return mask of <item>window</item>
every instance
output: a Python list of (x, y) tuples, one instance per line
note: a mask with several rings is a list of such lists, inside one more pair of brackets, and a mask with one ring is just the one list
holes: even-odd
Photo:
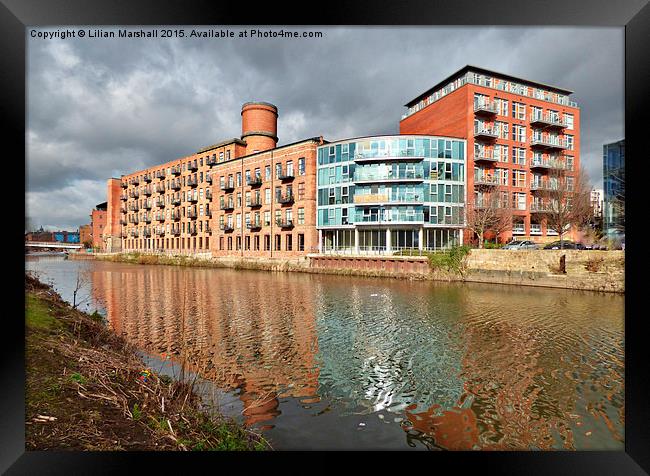
[(526, 128), (525, 126), (517, 125), (513, 125), (512, 136), (512, 140), (520, 142), (526, 142)]
[(251, 179), (251, 175), (250, 170), (246, 170), (245, 173), (245, 179), (247, 184), (249, 183)]
[(497, 179), (497, 183), (501, 185), (508, 185), (508, 174), (509, 170), (507, 169), (502, 168), (498, 168), (496, 169), (495, 170), (495, 175)]
[(516, 102), (512, 102), (512, 117), (520, 120), (524, 120), (525, 118), (525, 105), (521, 103)]
[(505, 122), (496, 121), (495, 124), (496, 131), (498, 135), (499, 138), (504, 139), (508, 139), (509, 128), (509, 124)]
[(292, 209), (287, 209), (285, 214), (286, 222), (292, 222), (293, 220)]
[(230, 160), (230, 150), (227, 150), (226, 153), (226, 160)]
[(271, 212), (269, 211), (265, 211), (264, 214), (264, 224), (265, 226), (269, 226), (271, 223)]
[(503, 99), (496, 99), (495, 102), (496, 102), (496, 106), (497, 114), (503, 116), (507, 116), (508, 114), (508, 101)]
[(526, 161), (525, 155), (526, 153), (526, 149), (522, 148), (513, 147), (512, 159), (512, 163), (521, 165), (525, 165)]
[(290, 177), (293, 176), (294, 173), (293, 168), (293, 161), (288, 161), (286, 164), (286, 175)]
[(271, 190), (270, 188), (266, 188), (264, 191), (265, 193), (265, 204), (270, 204), (271, 202)]
[(298, 251), (304, 251), (304, 234), (298, 234)]
[(242, 225), (241, 218), (241, 214), (238, 213), (236, 216), (236, 228), (239, 229), (241, 228), (241, 223)]
[(265, 166), (265, 178), (266, 180), (270, 180), (271, 178), (271, 167), (272, 166), (269, 165)]
[(566, 156), (566, 166), (568, 170), (572, 171), (574, 168), (574, 158), (570, 156)]
[[(306, 172), (305, 167), (305, 159), (304, 157), (298, 159), (298, 174), (301, 175), (305, 175)], [(347, 143), (346, 145), (345, 144), (347, 150)]]
[(251, 192), (246, 192), (245, 197), (245, 202), (246, 206), (250, 206), (251, 202)]
[(566, 185), (567, 191), (572, 192), (574, 189), (574, 178), (572, 177), (567, 177), (566, 180)]
[(507, 162), (508, 160), (508, 146), (504, 145), (496, 145), (494, 149), (494, 157), (500, 162)]
[(236, 183), (238, 187), (242, 185), (242, 177), (241, 172), (237, 172), (236, 175)]
[(564, 119), (566, 123), (566, 128), (569, 130), (573, 130), (574, 128), (574, 118), (573, 114), (564, 113)]
[(512, 199), (513, 208), (516, 209), (521, 210), (525, 210), (526, 208), (526, 194), (524, 193), (513, 193), (512, 196), (513, 201)]
[(280, 201), (282, 195), (281, 190), (282, 190), (280, 186), (277, 186), (275, 189), (275, 201), (278, 202)]
[(302, 200), (304, 199), (305, 191), (305, 184), (303, 183), (299, 183), (298, 186), (298, 200)]
[(220, 152), (219, 155), (219, 162), (222, 162), (224, 159), (224, 152)]
[(526, 172), (522, 170), (513, 170), (512, 181), (512, 185), (515, 187), (525, 187), (526, 177)]
[(282, 174), (282, 165), (281, 163), (277, 163), (276, 166), (276, 179), (280, 177)]
[(574, 148), (574, 136), (570, 135), (566, 135), (566, 143), (567, 147), (569, 150), (573, 150)]

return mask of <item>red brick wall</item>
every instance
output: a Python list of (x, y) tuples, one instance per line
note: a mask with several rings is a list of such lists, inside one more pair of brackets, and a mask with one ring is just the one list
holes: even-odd
[[(428, 134), (467, 138), (467, 156), (466, 177), (468, 198), (474, 191), (474, 167), (473, 154), (475, 142), (473, 132), (475, 115), (473, 107), (474, 93), (485, 95), (491, 100), (498, 98), (509, 101), (507, 115), (480, 116), (489, 123), (496, 121), (509, 123), (508, 137), (492, 142), (508, 146), (508, 157), (506, 162), (490, 163), (480, 163), (479, 167), (488, 169), (488, 173), (494, 173), (495, 168), (508, 168), (508, 185), (502, 189), (508, 192), (511, 201), (513, 192), (527, 193), (527, 209), (523, 211), (515, 211), (514, 215), (523, 217), (525, 228), (525, 237), (537, 241), (554, 241), (558, 236), (546, 236), (545, 220), (541, 220), (543, 236), (530, 235), (531, 214), (529, 210), (534, 196), (529, 187), (532, 181), (530, 137), (533, 131), (530, 122), (531, 106), (541, 107), (545, 113), (550, 109), (558, 111), (561, 115), (566, 112), (574, 115), (574, 130), (562, 130), (574, 136), (574, 150), (566, 152), (574, 157), (574, 175), (578, 173), (580, 165), (580, 109), (472, 84), (466, 84), (401, 121), (400, 126), (400, 134)], [(526, 148), (526, 166), (512, 163), (512, 147)], [(526, 126), (526, 143), (520, 143), (512, 139), (513, 124)], [(526, 174), (526, 187), (512, 187), (513, 170), (524, 170)], [(512, 117), (512, 102), (525, 104), (526, 119), (522, 120)], [(500, 235), (502, 240), (507, 241), (513, 236), (511, 230)], [(472, 233), (465, 233), (465, 242), (470, 240)], [(575, 238), (575, 232), (571, 232), (564, 238)]]
[[(215, 168), (213, 208), (213, 239), (210, 244), (213, 256), (292, 257), (301, 256), (318, 248), (318, 235), (316, 227), (316, 142), (310, 140), (287, 147), (255, 154)], [(282, 229), (275, 224), (275, 211), (281, 209), (284, 221), (287, 209), (292, 209), (294, 228)], [(220, 189), (220, 177), (225, 177), (226, 182), (231, 174), (234, 181), (238, 172), (242, 175), (242, 186), (236, 186), (232, 192), (226, 192)], [(283, 181), (276, 178), (276, 164), (281, 163), (284, 172), (288, 161), (292, 161), (295, 179)], [(292, 185), (294, 204), (281, 204), (276, 202), (275, 189), (280, 186), (284, 196), (287, 185)], [(254, 219), (255, 212), (259, 212), (262, 226), (258, 232), (245, 228), (245, 213), (251, 213), (251, 223)], [(247, 186), (244, 173), (248, 170), (253, 178), (256, 167), (260, 169), (263, 182), (259, 187)], [(253, 201), (257, 190), (260, 190), (261, 207), (255, 208), (246, 206), (246, 192), (250, 192)], [(224, 216), (224, 223), (227, 223), (227, 217), (232, 215), (233, 232), (227, 232), (220, 229), (220, 216)], [(231, 195), (235, 209), (231, 211), (220, 210), (220, 199), (223, 195), (226, 204)], [(298, 159), (305, 157), (305, 175), (299, 175)], [(255, 236), (259, 237), (259, 250), (245, 249), (247, 236), (250, 241), (250, 248), (255, 247)], [(304, 235), (304, 251), (298, 251), (298, 235)], [(299, 208), (304, 208), (304, 224), (298, 224), (298, 212)], [(265, 176), (265, 169), (267, 165), (271, 166), (272, 177), (269, 182)], [(269, 227), (264, 224), (264, 212), (270, 212), (271, 218)], [(265, 236), (270, 236), (271, 250), (264, 250)], [(266, 188), (271, 190), (271, 203), (265, 202)], [(236, 214), (241, 214), (241, 228), (237, 228)], [(237, 207), (236, 194), (241, 192), (241, 206)], [(292, 251), (287, 250), (287, 239), (291, 235)], [(280, 250), (276, 249), (275, 242), (276, 236), (280, 236)], [(238, 236), (241, 244), (240, 249), (236, 250)], [(304, 193), (300, 199), (299, 191), (302, 185)], [(231, 238), (231, 249), (228, 249), (228, 238)]]

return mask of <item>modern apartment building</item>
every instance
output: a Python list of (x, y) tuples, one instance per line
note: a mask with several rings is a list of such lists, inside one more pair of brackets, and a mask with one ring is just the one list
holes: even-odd
[(611, 237), (625, 233), (625, 140), (603, 145), (603, 171), (604, 193), (604, 212), (603, 229), (606, 234)]
[(456, 138), (416, 135), (397, 135), (355, 138), (330, 143), (318, 147), (318, 217), (319, 251), (324, 252), (348, 252), (352, 253), (375, 252), (390, 253), (404, 248), (435, 249), (445, 248), (462, 242), (464, 219), (466, 141)]
[(106, 238), (113, 243), (113, 250), (136, 251), (164, 251), (176, 253), (208, 253), (214, 255), (291, 256), (317, 250), (317, 234), (315, 226), (316, 147), (324, 142), (321, 138), (311, 138), (277, 148), (277, 108), (270, 103), (250, 102), (242, 106), (242, 135), (201, 149), (194, 154), (108, 181), (108, 214), (112, 225), (105, 230)]
[[(472, 66), (466, 66), (407, 103), (408, 110), (400, 122), (400, 134), (431, 134), (465, 139), (467, 143), (466, 177), (468, 196), (475, 203), (481, 203), (493, 190), (497, 190), (515, 211), (511, 230), (502, 234), (501, 238), (507, 240), (512, 236), (540, 241), (555, 239), (556, 232), (547, 229), (545, 217), (549, 209), (542, 196), (545, 189), (555, 186), (557, 171), (567, 175), (570, 184), (579, 168), (580, 134), (580, 111), (576, 103), (568, 99), (573, 91)], [(466, 239), (471, 239), (470, 233), (466, 233)]]

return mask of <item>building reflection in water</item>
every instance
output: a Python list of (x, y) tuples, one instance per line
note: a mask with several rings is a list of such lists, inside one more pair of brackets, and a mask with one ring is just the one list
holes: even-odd
[(247, 424), (271, 423), (280, 413), (280, 399), (295, 396), (303, 402), (325, 401), (340, 414), (379, 415), (403, 428), (409, 444), (424, 443), (427, 447), (455, 450), (478, 449), (559, 449), (566, 448), (623, 449), (624, 430), (623, 301), (621, 296), (545, 289), (430, 283), (279, 273), (97, 263), (94, 268), (95, 295), (105, 304), (110, 325), (137, 346), (158, 354), (167, 353), (222, 389), (237, 390)]
[(92, 275), (95, 298), (104, 301), (109, 324), (136, 346), (155, 355), (170, 355), (176, 363), (184, 364), (188, 370), (216, 383), (220, 389), (236, 390), (244, 407), (245, 423), (251, 425), (271, 419), (279, 414), (279, 397), (316, 397), (319, 371), (315, 361), (318, 345), (314, 320), (313, 299), (309, 281), (284, 274), (166, 267), (112, 266), (108, 273), (99, 262)]

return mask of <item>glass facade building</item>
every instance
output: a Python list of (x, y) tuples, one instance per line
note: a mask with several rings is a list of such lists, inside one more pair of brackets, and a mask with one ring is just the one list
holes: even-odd
[(466, 140), (454, 138), (420, 135), (396, 135), (358, 138), (335, 142), (318, 147), (317, 182), (317, 227), (319, 231), (319, 248), (321, 252), (390, 253), (403, 249), (443, 249), (462, 243), (462, 229), (464, 225), (466, 188), (465, 176)]
[(625, 233), (625, 209), (624, 205), (625, 201), (625, 141), (623, 140), (609, 144), (605, 144), (603, 148), (603, 179), (604, 183), (603, 230), (608, 236), (613, 237)]

